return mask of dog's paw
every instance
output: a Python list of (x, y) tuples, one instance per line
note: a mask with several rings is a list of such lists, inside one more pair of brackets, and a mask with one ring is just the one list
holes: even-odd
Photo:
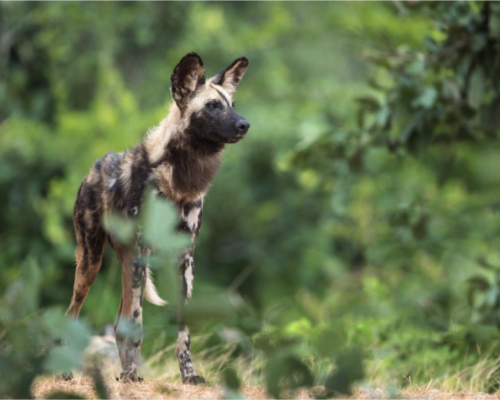
[(117, 377), (115, 378), (117, 382), (129, 383), (136, 382), (144, 382), (144, 379), (136, 374), (132, 373), (126, 373), (122, 372), (120, 375), (120, 377)]
[(196, 375), (192, 375), (192, 376), (185, 377), (183, 380), (183, 384), (197, 385), (206, 383), (205, 379), (201, 376)]
[(73, 374), (70, 370), (69, 372), (64, 372), (56, 376), (56, 380), (61, 381), (71, 381), (73, 378)]

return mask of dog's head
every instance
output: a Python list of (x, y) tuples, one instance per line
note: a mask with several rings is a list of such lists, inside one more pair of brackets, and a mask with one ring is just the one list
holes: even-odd
[(235, 143), (245, 136), (250, 126), (249, 122), (234, 111), (233, 95), (238, 87), (240, 81), (244, 75), (249, 62), (247, 58), (243, 57), (237, 59), (229, 66), (210, 79), (205, 79), (205, 70), (201, 59), (195, 52), (185, 55), (175, 68), (171, 77), (172, 89), (171, 87), (172, 97), (180, 111), (181, 118), (187, 127), (186, 133), (196, 138), (213, 141), (219, 143)]

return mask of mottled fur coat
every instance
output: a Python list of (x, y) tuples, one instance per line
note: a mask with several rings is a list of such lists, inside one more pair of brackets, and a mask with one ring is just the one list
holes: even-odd
[[(150, 249), (138, 242), (135, 249), (129, 249), (117, 242), (103, 227), (103, 219), (112, 211), (133, 219), (139, 212), (146, 192), (150, 190), (174, 203), (180, 211), (180, 222), (179, 229), (190, 233), (195, 240), (201, 225), (203, 200), (216, 174), (225, 144), (238, 142), (245, 136), (250, 126), (249, 122), (234, 111), (233, 95), (248, 66), (248, 60), (244, 57), (238, 58), (228, 67), (210, 79), (205, 79), (205, 70), (201, 59), (196, 53), (190, 53), (183, 58), (175, 68), (171, 77), (171, 91), (174, 102), (167, 117), (138, 144), (130, 150), (120, 153), (108, 153), (95, 163), (79, 189), (74, 210), (74, 223), (77, 239), (76, 259), (77, 263), (73, 296), (67, 313), (77, 318), (89, 290), (100, 268), (106, 239), (114, 249), (122, 265), (122, 294), (115, 331), (120, 318), (125, 318), (142, 327), (142, 297), (154, 304), (163, 305), (164, 301), (158, 295), (147, 267), (147, 259)], [(138, 370), (142, 340), (121, 337), (116, 332), (116, 339), (122, 366), (121, 380), (139, 381)], [(204, 379), (196, 374), (191, 358), (189, 330), (183, 323), (181, 311), (178, 328), (177, 354), (183, 383), (203, 383)], [(183, 304), (187, 303), (192, 293), (194, 273), (193, 248), (189, 248), (182, 254), (179, 270), (182, 280)]]

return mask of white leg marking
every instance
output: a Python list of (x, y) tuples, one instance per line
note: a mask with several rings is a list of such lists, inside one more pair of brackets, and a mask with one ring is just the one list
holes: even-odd
[(189, 212), (188, 214), (184, 216), (184, 218), (188, 227), (191, 232), (195, 232), (197, 228), (199, 219), (199, 216), (201, 211), (201, 207), (193, 207)]
[(193, 257), (187, 255), (186, 260), (187, 265), (184, 273), (184, 277), (185, 279), (187, 292), (186, 294), (187, 300), (191, 299), (193, 286), (194, 276), (193, 272), (194, 264)]

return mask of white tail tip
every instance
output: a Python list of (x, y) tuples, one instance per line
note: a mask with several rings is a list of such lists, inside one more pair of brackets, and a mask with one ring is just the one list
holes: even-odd
[(147, 277), (145, 287), (145, 291), (144, 296), (149, 303), (159, 306), (163, 306), (167, 304), (167, 302), (161, 298), (158, 294), (152, 278), (152, 274), (151, 270), (147, 267)]

